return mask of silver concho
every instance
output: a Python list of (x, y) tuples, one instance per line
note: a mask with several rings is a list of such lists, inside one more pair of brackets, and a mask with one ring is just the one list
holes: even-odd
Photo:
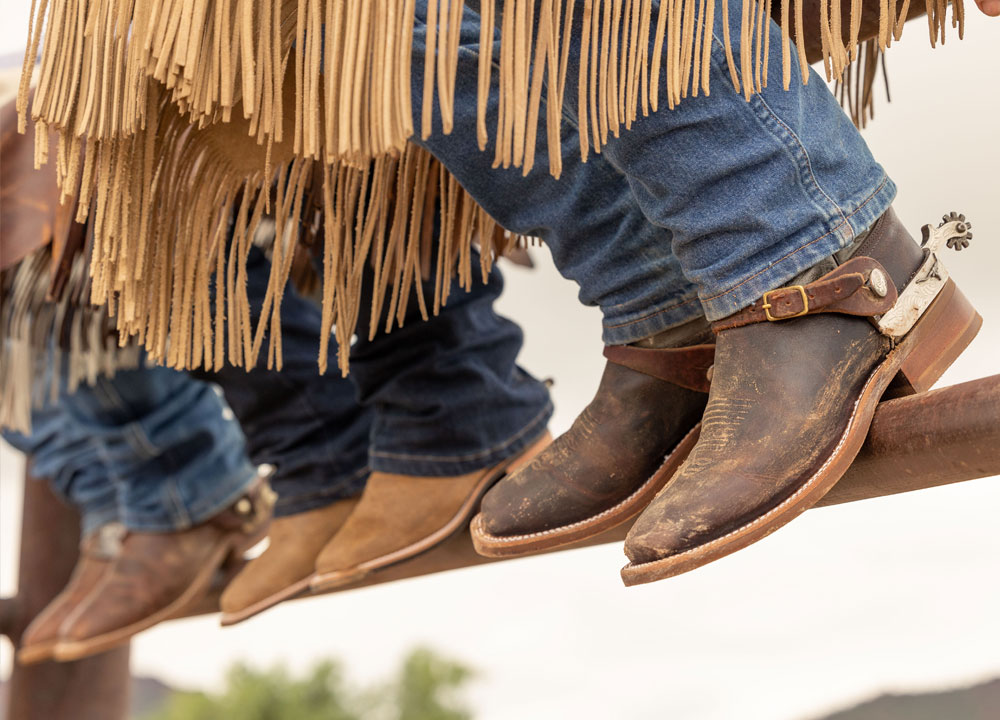
[(879, 297), (885, 297), (888, 293), (888, 287), (887, 280), (884, 273), (878, 269), (873, 269), (869, 278), (869, 284), (873, 292)]

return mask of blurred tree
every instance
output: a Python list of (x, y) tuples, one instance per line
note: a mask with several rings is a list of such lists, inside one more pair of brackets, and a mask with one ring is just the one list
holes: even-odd
[(278, 666), (266, 671), (258, 671), (240, 663), (228, 672), (225, 693), (216, 696), (203, 693), (174, 693), (163, 709), (147, 716), (144, 720), (471, 720), (471, 713), (461, 705), (460, 692), (473, 674), (472, 670), (458, 662), (441, 658), (432, 651), (421, 648), (410, 653), (393, 679), (385, 684), (359, 691), (348, 686), (338, 663), (328, 661), (317, 664), (305, 679), (293, 679), (283, 667)]

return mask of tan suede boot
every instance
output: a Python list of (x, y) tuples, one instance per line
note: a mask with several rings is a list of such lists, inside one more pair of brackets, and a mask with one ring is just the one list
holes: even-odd
[(65, 620), (98, 584), (111, 567), (119, 549), (124, 528), (115, 522), (104, 526), (88, 536), (81, 542), (79, 559), (66, 586), (33, 620), (23, 634), (21, 645), (17, 655), (18, 662), (22, 665), (29, 665), (51, 659), (58, 640), (60, 627)]
[(316, 567), (317, 556), (341, 528), (358, 503), (358, 497), (337, 501), (327, 506), (273, 521), (269, 533), (269, 545), (266, 551), (241, 571), (226, 588), (221, 597), (221, 625), (226, 626), (233, 625), (248, 619), (281, 602), (307, 593)]
[(465, 526), (476, 511), (483, 494), (500, 478), (515, 471), (528, 462), (551, 442), (551, 435), (546, 431), (539, 439), (519, 454), (489, 468), (454, 477), (424, 477), (376, 472), (371, 475), (358, 505), (343, 527), (321, 552), (316, 562), (316, 575), (311, 583), (313, 591), (325, 591), (356, 582), (374, 571), (413, 557), (434, 547)]

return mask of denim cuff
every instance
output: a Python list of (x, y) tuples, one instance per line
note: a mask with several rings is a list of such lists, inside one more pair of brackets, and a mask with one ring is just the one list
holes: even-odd
[(604, 311), (602, 339), (605, 345), (624, 345), (636, 342), (689, 322), (703, 315), (703, 310), (695, 291), (684, 296), (666, 301), (660, 306), (644, 308), (640, 311), (630, 313), (618, 311)]
[(333, 479), (328, 475), (318, 474), (314, 477), (297, 477), (293, 479), (283, 479), (279, 476), (272, 479), (272, 486), (278, 495), (273, 514), (276, 518), (292, 516), (330, 505), (340, 500), (357, 497), (363, 490), (371, 470), (366, 464), (354, 471)]
[(720, 320), (753, 304), (767, 291), (781, 287), (796, 276), (851, 244), (858, 235), (868, 230), (890, 207), (896, 195), (896, 186), (884, 173), (880, 181), (869, 195), (856, 203), (841, 207), (842, 212), (819, 221), (776, 250), (784, 254), (761, 263), (766, 268), (726, 291), (700, 300), (708, 321)]
[(450, 456), (446, 455), (427, 456), (411, 454), (371, 451), (370, 456), (370, 464), (372, 471), (405, 475), (433, 477), (445, 477), (462, 475), (493, 466), (520, 453), (540, 438), (545, 431), (554, 409), (551, 401), (546, 401), (544, 407), (529, 423), (500, 443), (476, 453)]
[(173, 479), (163, 480), (157, 512), (137, 512), (126, 507), (121, 521), (130, 530), (140, 532), (175, 532), (182, 531), (207, 521), (233, 504), (253, 485), (258, 475), (258, 469), (246, 459), (223, 476), (214, 476), (208, 472), (200, 479), (197, 498), (193, 500), (185, 500), (183, 491)]
[(119, 513), (117, 504), (110, 504), (97, 507), (80, 508), (80, 534), (82, 540), (105, 525), (119, 521)]

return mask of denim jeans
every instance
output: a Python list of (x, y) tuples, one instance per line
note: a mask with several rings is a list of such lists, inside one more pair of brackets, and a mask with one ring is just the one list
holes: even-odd
[[(675, 110), (662, 109), (639, 120), (584, 165), (579, 154), (576, 82), (567, 82), (563, 113), (562, 176), (558, 181), (549, 176), (545, 132), (539, 131), (535, 169), (525, 178), (519, 169), (493, 170), (493, 142), (481, 153), (475, 138), (479, 31), (477, 14), (465, 11), (461, 32), (453, 133), (444, 136), (436, 107), (434, 133), (423, 144), (498, 221), (512, 231), (540, 236), (547, 244), (561, 273), (579, 284), (581, 301), (601, 307), (604, 318), (604, 341), (609, 344), (631, 343), (703, 313), (713, 321), (754, 303), (765, 291), (777, 287), (849, 244), (890, 206), (896, 189), (820, 78), (811, 72), (808, 86), (793, 82), (788, 92), (781, 88), (781, 33), (776, 23), (769, 22), (772, 79), (767, 89), (747, 101), (732, 88), (721, 37), (728, 22), (736, 57), (740, 56), (741, 5), (731, 2), (728, 17), (717, 11), (711, 56), (712, 94), (683, 100)], [(416, 114), (421, 111), (427, 0), (419, 0), (413, 55), (413, 102)], [(577, 77), (581, 14), (576, 14), (568, 77)], [(496, 117), (498, 69), (494, 68), (489, 117)], [(793, 60), (792, 77), (801, 71)]]
[(120, 516), (116, 486), (103, 466), (97, 440), (90, 433), (71, 422), (60, 405), (56, 403), (33, 409), (31, 417), (32, 426), (30, 435), (4, 430), (3, 438), (31, 458), (31, 473), (34, 477), (46, 480), (59, 497), (79, 512), (82, 536), (87, 536), (102, 526), (119, 520)]
[[(198, 374), (219, 384), (246, 433), (252, 460), (275, 466), (272, 484), (279, 497), (275, 510), (277, 516), (296, 515), (360, 493), (370, 471), (412, 475), (445, 476), (462, 474), (493, 465), (521, 451), (543, 432), (553, 410), (546, 387), (515, 364), (524, 338), (515, 324), (493, 313), (492, 305), (502, 290), (502, 278), (497, 272), (486, 284), (477, 279), (468, 293), (455, 286), (448, 304), (438, 316), (421, 323), (416, 299), (410, 299), (405, 326), (390, 333), (379, 332), (369, 341), (370, 313), (362, 312), (351, 356), (351, 373), (347, 379), (335, 374), (319, 375), (316, 364), (321, 323), (319, 307), (289, 288), (281, 306), (283, 367), (280, 372), (266, 370), (265, 352), (251, 371), (226, 366), (220, 373)], [(251, 322), (258, 323), (270, 267), (262, 252), (253, 249), (247, 263)], [(363, 282), (362, 308), (371, 307), (371, 274)]]
[(34, 475), (50, 478), (56, 491), (80, 510), (84, 535), (108, 522), (117, 520), (134, 531), (167, 532), (182, 530), (209, 519), (235, 501), (255, 479), (257, 472), (247, 457), (244, 437), (231, 412), (211, 386), (164, 367), (142, 367), (132, 370), (120, 370), (113, 378), (100, 377), (95, 385), (81, 385), (74, 393), (62, 392), (57, 401), (33, 413), (33, 429), (30, 436), (4, 432), (5, 439), (32, 457)]
[[(353, 382), (338, 375), (319, 376), (317, 364), (321, 327), (320, 307), (289, 288), (284, 295), (281, 309), (283, 365), (281, 372), (266, 368), (266, 352), (262, 352), (257, 366), (248, 370), (227, 365), (219, 372), (195, 372), (195, 376), (218, 383), (247, 436), (248, 450), (254, 463), (274, 466), (271, 484), (278, 496), (274, 514), (279, 517), (302, 513), (360, 493), (370, 472), (368, 454), (374, 411), (359, 404)], [(247, 260), (248, 291), (252, 323), (257, 323), (268, 283), (270, 264), (262, 251), (253, 247)]]

